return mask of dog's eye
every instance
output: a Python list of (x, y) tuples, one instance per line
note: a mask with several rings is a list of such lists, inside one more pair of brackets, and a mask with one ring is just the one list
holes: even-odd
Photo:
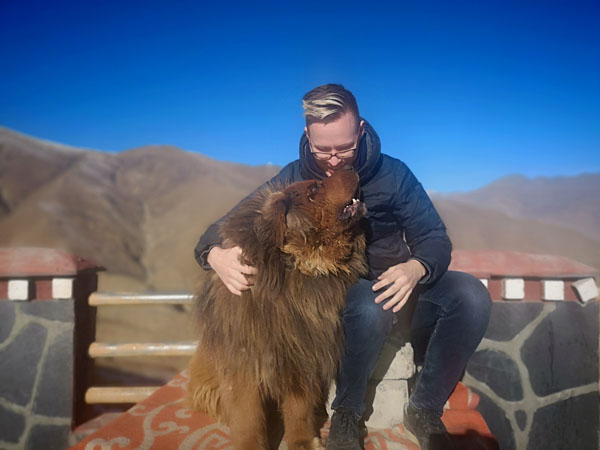
[(314, 197), (319, 190), (320, 186), (321, 188), (321, 184), (320, 182), (316, 182), (312, 184), (311, 184), (308, 189), (308, 198), (311, 202), (312, 201)]

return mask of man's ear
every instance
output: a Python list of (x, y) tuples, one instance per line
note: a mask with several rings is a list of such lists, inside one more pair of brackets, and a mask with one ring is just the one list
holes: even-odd
[(359, 133), (358, 133), (361, 138), (364, 133), (364, 127), (365, 121), (363, 120), (361, 120), (359, 124)]
[(268, 198), (261, 211), (261, 215), (257, 217), (254, 225), (256, 233), (260, 241), (270, 246), (275, 246), (279, 248), (283, 247), (286, 224), (286, 215), (290, 206), (291, 202), (289, 195), (284, 192), (275, 192)]

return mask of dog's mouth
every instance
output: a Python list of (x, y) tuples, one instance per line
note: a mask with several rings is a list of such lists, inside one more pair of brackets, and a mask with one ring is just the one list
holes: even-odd
[(353, 198), (343, 209), (340, 215), (340, 219), (345, 220), (355, 217), (359, 212), (363, 203), (359, 199)]

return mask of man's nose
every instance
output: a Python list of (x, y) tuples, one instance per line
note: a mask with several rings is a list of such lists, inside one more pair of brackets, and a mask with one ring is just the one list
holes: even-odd
[(333, 154), (335, 155), (332, 155), (329, 161), (330, 165), (335, 166), (337, 166), (342, 160), (336, 155), (338, 154)]

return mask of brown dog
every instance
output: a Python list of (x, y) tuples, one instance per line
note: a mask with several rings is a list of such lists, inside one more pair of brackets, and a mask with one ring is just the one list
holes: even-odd
[(280, 190), (263, 189), (232, 211), (220, 229), (225, 246), (241, 246), (246, 263), (256, 267), (257, 271), (251, 289), (244, 292), (241, 298), (230, 293), (213, 271), (207, 272), (197, 300), (198, 348), (190, 363), (189, 393), (194, 407), (230, 426), (235, 449), (277, 449), (281, 440), (284, 425), (288, 449), (320, 449), (319, 430), (326, 419), (325, 406), (330, 385), (336, 373), (343, 350), (343, 329), (341, 319), (347, 288), (366, 272), (365, 240), (358, 223), (365, 213), (364, 205), (353, 198), (358, 186), (358, 177), (354, 171), (343, 170), (326, 179), (298, 182)]

